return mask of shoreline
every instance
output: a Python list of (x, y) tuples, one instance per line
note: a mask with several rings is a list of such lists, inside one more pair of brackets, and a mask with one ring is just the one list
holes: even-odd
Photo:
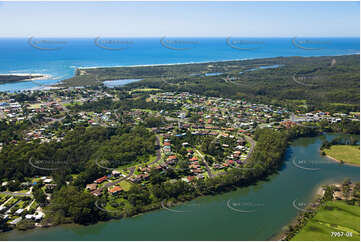
[[(36, 76), (31, 78), (21, 80), (19, 81), (15, 81), (18, 82), (32, 81), (37, 80), (44, 80), (52, 78), (52, 76), (51, 74), (35, 73), (0, 73), (0, 76), (18, 76), (23, 77), (32, 76)], [(9, 82), (12, 83), (16, 83), (14, 82)]]
[[(269, 238), (268, 241), (282, 241), (285, 237), (286, 236), (285, 234), (287, 227), (291, 226), (295, 226), (298, 222), (298, 218), (300, 215), (301, 214), (297, 214), (296, 216), (289, 221), (289, 223), (285, 224), (279, 233)], [(310, 202), (312, 203), (318, 199), (316, 198), (322, 198), (324, 193), (323, 190), (323, 186), (327, 184), (321, 184), (317, 186), (316, 186), (314, 191), (312, 195), (311, 196)]]
[(337, 160), (337, 159), (330, 156), (326, 154), (325, 156), (333, 161), (338, 163), (352, 166), (359, 167), (360, 167), (360, 164), (356, 164), (344, 161), (345, 162), (341, 163), (341, 160)]
[[(285, 56), (263, 57), (256, 57), (236, 59), (224, 59), (220, 60), (200, 61), (196, 61), (172, 63), (152, 64), (127, 65), (101, 66), (103, 65), (97, 66), (81, 66), (77, 67), (73, 65), (72, 66), (75, 70), (79, 69), (80, 70), (92, 69), (105, 68), (111, 68), (134, 67), (143, 67), (164, 66), (181, 65), (202, 64), (222, 62), (242, 61), (253, 60), (270, 59), (281, 58), (285, 58), (298, 57), (303, 58), (326, 57), (349, 56), (356, 55), (360, 55), (360, 52), (356, 52), (348, 54), (328, 55), (324, 55), (304, 56), (298, 55), (300, 56)], [(20, 81), (19, 82), (27, 81), (42, 80), (50, 79), (54, 76), (50, 74), (34, 73), (3, 73), (2, 75), (41, 75), (42, 77), (33, 78)], [(76, 75), (70, 77), (65, 79), (60, 79), (55, 83), (48, 86), (53, 87), (59, 88), (57, 86), (62, 84), (64, 80), (75, 77)], [(20, 92), (30, 90), (32, 89), (22, 89)], [(4, 83), (0, 85), (11, 84), (16, 83), (14, 82), (12, 83)], [(7, 92), (12, 92), (10, 91), (4, 91)]]
[[(307, 58), (330, 57), (336, 57), (345, 56), (360, 55), (360, 51), (356, 53), (345, 54), (333, 55), (325, 55), (303, 56), (285, 56), (263, 57), (242, 58), (238, 59), (226, 59), (218, 60), (187, 62), (170, 63), (152, 64), (127, 65), (102, 66), (87, 66), (75, 67), (75, 70), (83, 71), (90, 70), (102, 69), (121, 68), (128, 68), (151, 67), (164, 67), (181, 65), (206, 64), (222, 63), (229, 62), (235, 62), (233, 61), (239, 62), (243, 61), (262, 60), (269, 60), (283, 58), (281, 59), (290, 58)], [(66, 79), (60, 80), (57, 82), (51, 85), (52, 86), (58, 86), (64, 84), (64, 82), (62, 81), (69, 79), (74, 78), (78, 76), (82, 76), (83, 74), (76, 75), (75, 74), (71, 77)]]
[(253, 60), (268, 59), (283, 58), (298, 57), (303, 58), (324, 57), (348, 56), (353, 55), (360, 55), (360, 52), (356, 53), (347, 54), (331, 55), (324, 55), (304, 56), (284, 56), (264, 57), (243, 58), (239, 59), (226, 59), (210, 61), (205, 61), (187, 62), (171, 63), (151, 64), (128, 65), (105, 66), (95, 66), (75, 67), (75, 68), (80, 70), (89, 69), (112, 68), (133, 67), (143, 67), (164, 66), (178, 65), (199, 64), (203, 64), (212, 63), (223, 62), (242, 61)]
[[(314, 218), (320, 210), (326, 201), (323, 201), (325, 193), (325, 189), (323, 189), (323, 186), (329, 186), (337, 188), (343, 187), (341, 182), (331, 182), (333, 183), (328, 183), (320, 185), (315, 194), (311, 200), (311, 204), (317, 204), (314, 207), (307, 211), (313, 213), (313, 216), (309, 219), (306, 220), (306, 223), (301, 223), (299, 222), (299, 218), (303, 218), (306, 213), (306, 211), (299, 213), (291, 222), (287, 224), (284, 228), (291, 226), (295, 228), (295, 226), (298, 226), (298, 230), (291, 235), (291, 237), (287, 239), (287, 238), (289, 231), (285, 230), (280, 232), (277, 236), (272, 237), (270, 240), (273, 239), (279, 241), (292, 241), (293, 238), (298, 234), (307, 226), (308, 222)], [(330, 201), (336, 201), (341, 199), (339, 199), (335, 198), (335, 190), (333, 193), (333, 197)], [(346, 201), (349, 199), (344, 197), (340, 201)], [(341, 190), (336, 190), (336, 191), (340, 191)]]
[[(89, 224), (78, 224), (73, 222), (67, 223), (56, 224), (38, 225), (31, 229), (23, 230), (19, 230), (16, 228), (8, 231), (0, 232), (0, 234), (4, 235), (8, 232), (19, 232), (19, 231), (24, 233), (33, 231), (37, 230), (50, 229), (59, 227), (64, 226), (76, 226), (85, 227), (98, 224), (106, 223), (112, 221), (138, 217), (150, 212), (165, 209), (168, 207), (164, 208), (161, 203), (155, 204), (149, 208), (130, 216), (124, 216), (123, 214), (120, 216), (112, 216), (106, 220), (100, 220), (95, 223)], [(300, 215), (301, 214), (297, 214), (294, 218), (291, 219), (289, 223), (288, 223), (275, 235), (265, 241), (281, 241), (285, 237), (285, 233), (284, 228), (286, 228), (290, 225), (295, 226), (298, 222), (297, 220)], [(180, 206), (193, 201), (200, 198), (209, 196), (213, 196), (231, 192), (232, 190), (228, 191), (213, 195), (201, 195), (189, 200), (180, 201), (176, 201), (172, 202), (170, 207)], [(313, 203), (318, 197), (322, 198), (323, 194), (323, 185), (327, 184), (322, 184), (317, 186), (316, 186), (312, 195), (310, 202)], [(331, 185), (339, 185), (339, 183), (332, 183)], [(1, 241), (1, 236), (0, 239)]]

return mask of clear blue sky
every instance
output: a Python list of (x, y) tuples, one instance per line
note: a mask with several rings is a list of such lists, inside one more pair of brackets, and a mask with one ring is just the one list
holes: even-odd
[(42, 37), (92, 37), (96, 36), (123, 37), (193, 36), (198, 37), (216, 36), (272, 37), (359, 37), (360, 33), (360, 9), (359, 2), (131, 2), (0, 2), (0, 37), (27, 37), (31, 36)]

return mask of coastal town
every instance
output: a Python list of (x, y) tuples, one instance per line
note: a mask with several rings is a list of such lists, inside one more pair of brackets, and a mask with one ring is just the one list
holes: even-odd
[[(311, 126), (321, 121), (333, 124), (342, 120), (359, 121), (359, 113), (333, 113), (318, 111), (305, 113), (299, 112), (294, 113), (278, 106), (252, 103), (242, 100), (203, 96), (186, 92), (163, 92), (158, 89), (140, 89), (127, 92), (127, 99), (136, 100), (142, 97), (149, 106), (153, 105), (156, 108), (132, 108), (121, 111), (105, 106), (89, 111), (77, 108), (85, 105), (97, 107), (97, 103), (107, 100), (111, 102), (120, 102), (120, 96), (117, 89), (106, 88), (100, 89), (78, 88), (60, 88), (49, 90), (35, 90), (18, 93), (0, 93), (0, 123), (7, 124), (25, 125), (21, 136), (0, 144), (0, 151), (8, 144), (15, 145), (20, 142), (36, 142), (45, 143), (62, 141), (67, 132), (79, 125), (86, 127), (115, 127), (120, 124), (143, 125), (156, 137), (154, 154), (148, 160), (119, 167), (108, 167), (100, 161), (96, 161), (96, 165), (103, 169), (103, 175), (83, 187), (84, 191), (96, 197), (106, 197), (110, 201), (124, 202), (124, 195), (134, 183), (143, 186), (156, 183), (155, 179), (161, 174), (167, 174), (165, 179), (171, 182), (178, 180), (191, 184), (195, 181), (223, 175), (231, 168), (246, 169), (247, 163), (256, 143), (252, 136), (257, 128), (270, 128), (276, 130), (288, 129), (295, 126)], [(1, 179), (0, 210), (2, 221), (13, 227), (23, 221), (32, 221), (35, 226), (43, 227), (42, 219), (46, 216), (44, 209), (51, 199), (53, 191), (57, 185), (50, 174), (24, 178), (25, 182)], [(30, 160), (28, 165), (42, 172), (59, 169), (60, 163), (44, 163)], [(33, 193), (35, 187), (45, 194), (44, 204), (39, 203)], [(178, 175), (171, 174), (178, 170), (183, 171)], [(77, 174), (71, 174), (76, 179)]]
[(34, 0), (28, 1), (0, 1), (0, 45), (0, 240), (7, 241), (360, 241), (360, 93), (360, 1), (252, 1), (230, 0), (226, 1), (164, 0), (160, 1), (88, 0)]

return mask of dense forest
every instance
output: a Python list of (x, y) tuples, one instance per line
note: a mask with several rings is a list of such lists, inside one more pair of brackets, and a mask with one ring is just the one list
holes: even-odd
[(125, 126), (117, 128), (91, 127), (77, 127), (73, 130), (67, 133), (63, 140), (59, 142), (41, 143), (37, 142), (27, 143), (23, 141), (5, 146), (0, 153), (0, 176), (9, 180), (23, 181), (27, 177), (32, 177), (38, 175), (53, 175), (62, 179), (72, 174), (80, 174), (75, 184), (83, 185), (87, 182), (92, 181), (100, 175), (104, 173), (104, 169), (99, 169), (95, 162), (100, 162), (108, 167), (116, 167), (137, 162), (147, 161), (150, 155), (155, 154), (155, 136), (145, 128), (140, 126), (131, 127)]
[(121, 110), (126, 111), (124, 110), (139, 109), (147, 109), (159, 111), (162, 110), (176, 110), (180, 108), (181, 104), (172, 104), (150, 101), (145, 101), (149, 96), (143, 94), (136, 98), (119, 97), (120, 101), (115, 101), (111, 98), (104, 98), (97, 101), (90, 102), (84, 103), (80, 105), (76, 104), (69, 108), (77, 112), (82, 111), (88, 111), (101, 112), (104, 110)]
[[(302, 57), (284, 57), (238, 61), (230, 61), (206, 63), (133, 67), (123, 67), (84, 69), (73, 78), (65, 80), (62, 85), (68, 86), (87, 85), (100, 85), (105, 80), (125, 79), (129, 78), (144, 79), (137, 82), (128, 84), (125, 88), (160, 88), (166, 91), (185, 91), (204, 95), (237, 98), (245, 98), (254, 102), (267, 103), (286, 106), (290, 110), (300, 110), (309, 111), (320, 110), (334, 112), (359, 111), (359, 94), (360, 82), (359, 55), (348, 55), (350, 56)], [(204, 75), (208, 73), (217, 73), (217, 75)]]
[(22, 133), (25, 129), (29, 127), (30, 123), (31, 122), (13, 123), (8, 123), (7, 121), (3, 120), (1, 120), (0, 123), (0, 143), (7, 144), (12, 143), (10, 142), (18, 141), (22, 139)]

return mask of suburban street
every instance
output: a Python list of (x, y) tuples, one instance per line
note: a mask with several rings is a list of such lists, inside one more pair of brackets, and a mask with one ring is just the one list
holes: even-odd
[(208, 175), (210, 176), (208, 177), (213, 177), (213, 174), (211, 173), (211, 169), (210, 169), (206, 160), (205, 160), (203, 155), (196, 149), (197, 154), (202, 158), (202, 160), (206, 167)]

